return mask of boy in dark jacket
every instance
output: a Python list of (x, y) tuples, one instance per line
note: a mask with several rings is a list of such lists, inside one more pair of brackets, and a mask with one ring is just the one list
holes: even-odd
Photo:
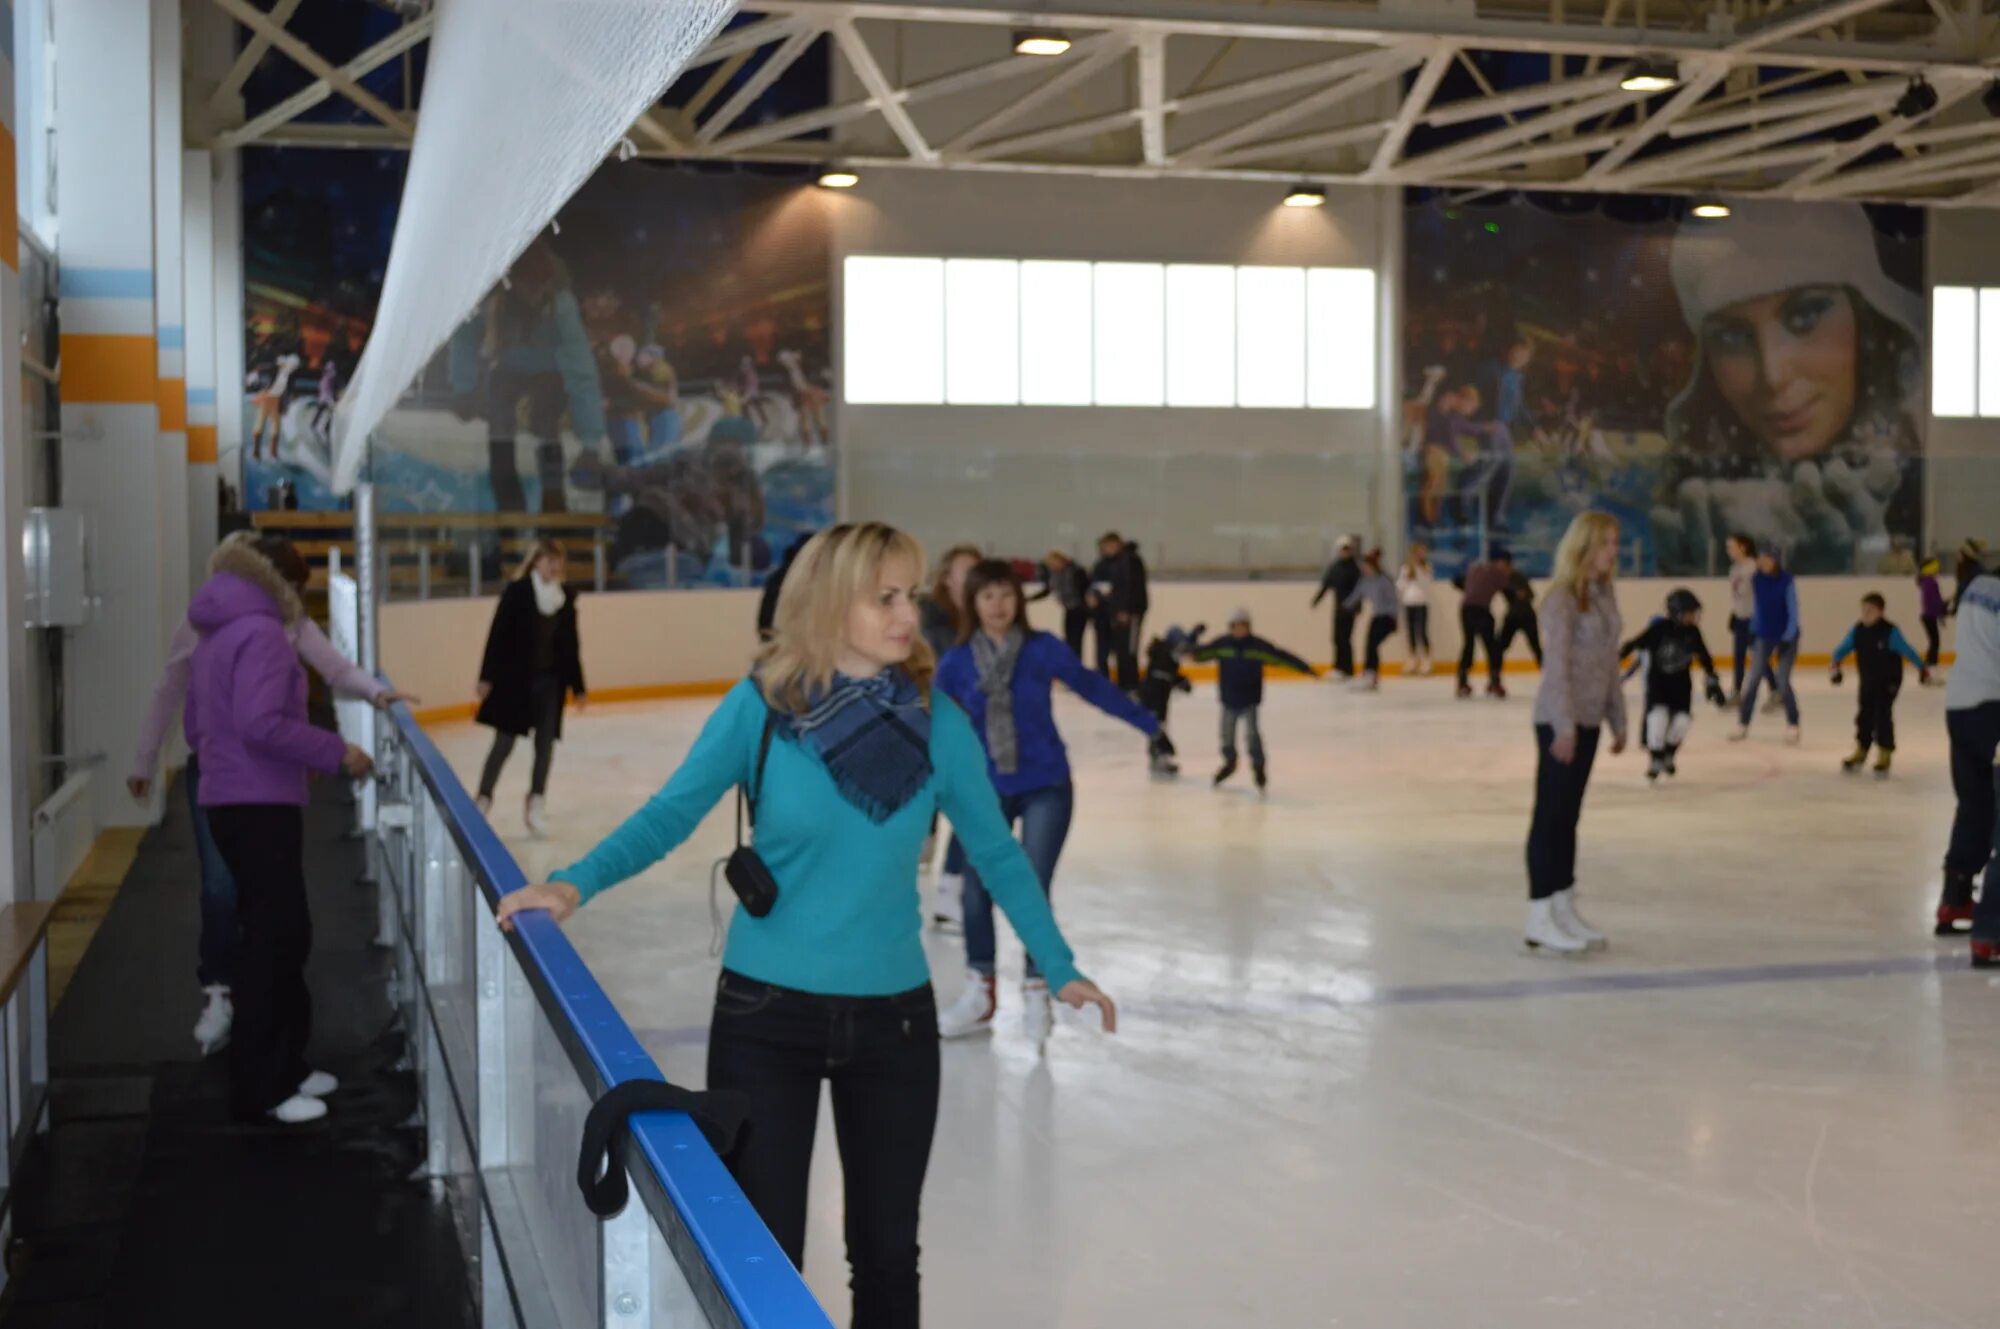
[(1163, 637), (1154, 638), (1148, 645), (1145, 676), (1141, 688), (1140, 702), (1160, 723), (1160, 732), (1149, 741), (1151, 768), (1155, 774), (1176, 775), (1179, 769), (1171, 743), (1166, 736), (1166, 725), (1172, 693), (1192, 691), (1192, 685), (1181, 668), (1183, 662), (1198, 646), (1206, 626), (1198, 623), (1191, 632), (1172, 626)]
[(1929, 682), (1930, 670), (1896, 625), (1885, 618), (1886, 602), (1880, 594), (1871, 592), (1862, 598), (1860, 619), (1845, 635), (1832, 655), (1832, 681), (1838, 686), (1842, 680), (1841, 662), (1851, 653), (1855, 658), (1860, 680), (1856, 725), (1857, 749), (1842, 762), (1843, 770), (1853, 774), (1865, 763), (1871, 745), (1879, 751), (1874, 773), (1884, 779), (1890, 772), (1895, 744), (1893, 706), (1903, 681), (1905, 660), (1919, 669), (1921, 682)]
[(1706, 696), (1714, 703), (1725, 706), (1726, 700), (1699, 626), (1701, 605), (1693, 593), (1681, 587), (1668, 595), (1665, 616), (1654, 618), (1643, 633), (1620, 646), (1620, 656), (1643, 652), (1646, 662), (1644, 738), (1651, 757), (1646, 778), (1655, 783), (1661, 774), (1676, 775), (1676, 755), (1692, 724), (1692, 665), (1698, 661), (1707, 675)]
[(1247, 721), (1249, 754), (1256, 786), (1261, 791), (1267, 787), (1267, 767), (1258, 718), (1266, 665), (1275, 665), (1317, 678), (1320, 673), (1302, 659), (1252, 634), (1250, 614), (1243, 608), (1232, 614), (1227, 635), (1193, 651), (1194, 660), (1218, 662), (1221, 709), (1221, 754), (1224, 762), (1212, 781), (1219, 787), (1237, 768), (1236, 732)]

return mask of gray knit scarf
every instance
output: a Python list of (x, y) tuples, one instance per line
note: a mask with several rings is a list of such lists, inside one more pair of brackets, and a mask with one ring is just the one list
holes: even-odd
[(1012, 691), (1013, 674), (1027, 635), (1018, 625), (1010, 629), (1002, 643), (997, 643), (983, 630), (975, 631), (971, 642), (978, 679), (978, 687), (986, 699), (985, 727), (988, 752), (996, 771), (1001, 774), (1015, 774), (1019, 762)]

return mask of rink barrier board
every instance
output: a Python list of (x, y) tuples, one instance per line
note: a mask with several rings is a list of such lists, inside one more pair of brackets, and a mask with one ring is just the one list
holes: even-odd
[[(721, 697), (737, 684), (738, 678), (602, 690), (588, 694), (590, 706), (665, 700)], [(442, 725), (473, 720), (478, 709), (477, 702), (420, 709), (412, 713), (419, 725)], [(1198, 663), (1182, 671), (1193, 682), (1213, 682), (1218, 674), (1218, 666)], [(1830, 653), (1800, 654), (1793, 669), (1831, 666)], [(1540, 668), (1528, 659), (1510, 659), (1503, 663), (1504, 674), (1538, 673)], [(1267, 683), (1304, 681), (1300, 676), (1288, 670), (1271, 669), (1267, 673)], [(1455, 661), (1433, 660), (1431, 676), (1439, 677), (1455, 675)], [(1408, 672), (1401, 661), (1384, 661), (1381, 671), (1383, 677), (1401, 677)], [(1714, 656), (1718, 671), (1734, 668), (1733, 656)], [(1954, 664), (1955, 652), (1941, 652), (1940, 668)], [(1316, 661), (1314, 666), (1324, 672), (1332, 671), (1332, 661)], [(1483, 668), (1476, 668), (1474, 672), (1484, 674)]]
[[(831, 1322), (691, 1118), (682, 1113), (641, 1113), (631, 1117), (628, 1165), (634, 1201), (650, 1215), (683, 1271), (697, 1264), (709, 1277), (688, 1280), (706, 1323), (743, 1329), (831, 1329)], [(512, 933), (502, 933), (545, 1016), (594, 1098), (612, 1086), (632, 1079), (662, 1079), (660, 1070), (558, 925), (540, 912), (518, 916)], [(484, 926), (500, 897), (527, 884), (524, 874), (406, 706), (393, 710), (394, 731), (406, 747), (489, 911)], [(655, 1323), (681, 1325), (671, 1306), (654, 1306)], [(607, 1244), (616, 1218), (604, 1224)]]

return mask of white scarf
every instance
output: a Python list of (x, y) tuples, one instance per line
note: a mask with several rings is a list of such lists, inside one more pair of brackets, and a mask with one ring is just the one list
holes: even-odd
[(544, 581), (538, 571), (531, 571), (530, 580), (539, 612), (544, 616), (553, 616), (561, 610), (567, 598), (563, 583), (559, 581), (553, 582)]

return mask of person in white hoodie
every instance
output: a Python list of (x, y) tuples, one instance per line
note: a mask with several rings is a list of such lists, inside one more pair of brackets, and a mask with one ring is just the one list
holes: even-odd
[[(1937, 913), (1937, 934), (1950, 935), (1970, 923), (1973, 963), (1980, 968), (2000, 964), (2000, 871), (1992, 866), (2000, 815), (1996, 807), (1995, 757), (2000, 748), (2000, 577), (1970, 559), (1961, 562), (1956, 635), (1956, 662), (1946, 681), (1946, 714), (1956, 811), (1944, 865), (1944, 887)], [(1984, 887), (1975, 913), (1973, 905), (1974, 878), (1984, 869)]]
[(1733, 683), (1727, 700), (1733, 705), (1739, 702), (1755, 639), (1754, 624), (1755, 608), (1754, 579), (1758, 571), (1755, 542), (1748, 536), (1739, 533), (1730, 536), (1725, 544), (1729, 561), (1730, 619), (1733, 659)]
[(1409, 672), (1418, 675), (1428, 675), (1431, 671), (1431, 645), (1428, 625), (1434, 574), (1425, 545), (1413, 543), (1397, 577), (1397, 590), (1404, 613), (1410, 658)]

